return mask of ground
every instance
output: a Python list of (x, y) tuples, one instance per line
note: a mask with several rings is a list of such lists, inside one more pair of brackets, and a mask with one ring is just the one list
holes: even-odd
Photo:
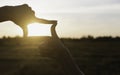
[[(53, 57), (52, 59), (51, 53), (54, 53), (52, 49), (54, 49), (54, 46), (52, 46), (53, 42), (50, 40), (53, 38), (49, 37), (33, 37), (31, 38), (16, 38), (0, 39), (0, 75), (62, 75), (64, 71), (61, 68), (60, 63), (58, 63)], [(120, 73), (120, 51), (120, 41), (109, 41), (111, 40), (105, 41), (98, 41), (90, 40), (86, 41), (74, 40), (62, 40), (62, 41), (65, 45), (65, 46), (69, 48), (71, 53), (75, 60), (78, 65), (83, 72), (87, 75), (119, 75)]]

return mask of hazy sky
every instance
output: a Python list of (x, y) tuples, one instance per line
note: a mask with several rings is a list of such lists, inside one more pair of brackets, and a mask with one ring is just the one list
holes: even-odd
[[(20, 5), (25, 3), (32, 7), (32, 9), (36, 12), (36, 16), (48, 19), (54, 19), (58, 20), (57, 33), (58, 31), (59, 36), (64, 37), (79, 37), (88, 35), (99, 36), (110, 36), (108, 35), (116, 36), (120, 36), (120, 0), (1, 0), (0, 2), (0, 6), (11, 5)], [(2, 22), (4, 23), (0, 23), (0, 37), (4, 35), (9, 36), (23, 35), (22, 34), (22, 30), (17, 26), (14, 23), (10, 22)]]

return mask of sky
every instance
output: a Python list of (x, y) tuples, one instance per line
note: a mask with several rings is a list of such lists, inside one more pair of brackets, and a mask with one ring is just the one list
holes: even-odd
[[(120, 36), (120, 0), (1, 0), (0, 3), (0, 7), (7, 5), (12, 5), (12, 6), (24, 4), (27, 4), (32, 7), (32, 8), (35, 12), (37, 17), (52, 20), (57, 20), (58, 22), (58, 24), (56, 30), (59, 36), (62, 37), (72, 37), (79, 38), (83, 36), (91, 35), (95, 37), (100, 36), (111, 36), (115, 37), (116, 36)], [(5, 36), (22, 36), (23, 33), (21, 28), (10, 21), (6, 21), (8, 22), (4, 22), (0, 23), (0, 37)]]

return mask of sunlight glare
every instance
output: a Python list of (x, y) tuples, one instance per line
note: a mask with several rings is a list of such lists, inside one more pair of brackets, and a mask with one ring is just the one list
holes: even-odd
[(28, 27), (28, 36), (51, 36), (51, 34), (50, 29), (51, 25), (43, 24), (35, 23), (31, 23), (33, 24), (29, 24)]

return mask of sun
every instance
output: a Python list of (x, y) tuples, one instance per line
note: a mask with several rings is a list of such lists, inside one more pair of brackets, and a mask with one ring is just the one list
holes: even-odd
[(35, 23), (31, 23), (33, 24), (29, 24), (28, 27), (28, 36), (51, 36), (51, 34), (50, 29), (51, 25), (43, 24)]

